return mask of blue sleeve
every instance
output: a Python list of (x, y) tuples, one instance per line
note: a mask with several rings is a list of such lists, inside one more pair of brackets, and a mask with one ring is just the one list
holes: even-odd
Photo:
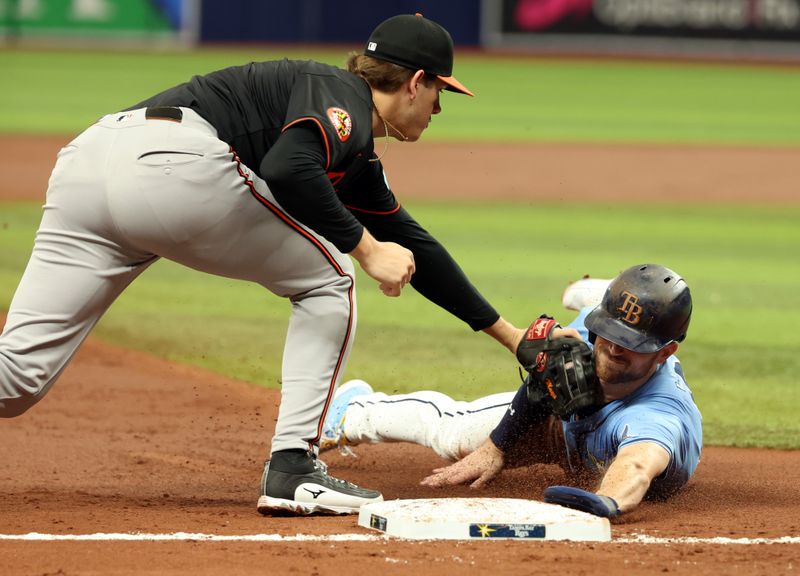
[(645, 405), (628, 407), (623, 418), (618, 419), (613, 431), (619, 448), (641, 442), (655, 442), (669, 452), (670, 460), (664, 472), (652, 482), (650, 493), (654, 496), (663, 497), (672, 494), (684, 485), (694, 472), (699, 462), (702, 443), (702, 434), (699, 422), (699, 413), (687, 413), (684, 406), (672, 399), (659, 397), (649, 399)]
[(588, 330), (585, 326), (584, 321), (586, 317), (595, 307), (588, 306), (590, 307), (585, 307), (580, 311), (578, 315), (567, 327), (576, 329), (580, 334), (584, 341), (588, 342)]
[(666, 449), (672, 459), (680, 444), (683, 431), (680, 418), (677, 414), (656, 407), (652, 400), (647, 407), (634, 406), (626, 410), (624, 419), (620, 420), (614, 431), (619, 448), (639, 442), (656, 442)]

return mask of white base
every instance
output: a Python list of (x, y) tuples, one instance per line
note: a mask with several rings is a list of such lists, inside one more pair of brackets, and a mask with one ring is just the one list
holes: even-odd
[(443, 498), (431, 499), (397, 500), (373, 503), (362, 506), (359, 513), (358, 524), (363, 527), (378, 530), (390, 536), (413, 539), (451, 539), (456, 540), (501, 539), (599, 541), (611, 541), (611, 528), (608, 519), (556, 505), (527, 500), (504, 498)]

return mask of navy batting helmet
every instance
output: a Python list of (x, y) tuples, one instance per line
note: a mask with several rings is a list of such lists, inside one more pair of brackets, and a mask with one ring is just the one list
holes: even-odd
[(681, 276), (666, 267), (653, 264), (642, 264), (627, 269), (611, 282), (605, 293), (602, 302), (585, 318), (585, 324), (591, 335), (598, 335), (607, 340), (634, 352), (645, 353), (656, 352), (672, 342), (679, 342), (684, 339), (689, 325), (692, 309), (691, 295), (688, 286)]

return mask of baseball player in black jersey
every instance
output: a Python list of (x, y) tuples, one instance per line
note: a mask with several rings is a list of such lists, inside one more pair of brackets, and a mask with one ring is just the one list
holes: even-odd
[[(452, 76), (453, 43), (444, 28), (422, 16), (401, 15), (382, 22), (372, 33), (363, 54), (351, 54), (346, 70), (310, 61), (255, 62), (195, 77), (125, 110), (102, 117), (60, 151), (49, 184), (43, 216), (29, 263), (12, 301), (0, 343), (0, 416), (11, 417), (23, 413), (45, 395), (95, 324), (120, 293), (155, 260), (164, 257), (207, 273), (256, 282), (293, 303), (282, 363), (282, 401), (258, 503), (259, 512), (354, 513), (364, 503), (382, 499), (381, 494), (332, 477), (315, 457), (323, 423), (352, 346), (356, 324), (355, 275), (351, 255), (387, 296), (399, 296), (406, 283), (474, 328), (488, 333), (513, 352), (524, 331), (503, 320), (474, 287), (446, 251), (398, 203), (388, 185), (380, 160), (390, 138), (415, 142), (440, 110), (440, 90), (472, 94)], [(381, 152), (375, 155), (373, 138), (381, 138)]]

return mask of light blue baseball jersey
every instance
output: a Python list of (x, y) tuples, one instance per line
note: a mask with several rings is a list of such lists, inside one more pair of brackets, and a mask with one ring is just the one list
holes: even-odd
[[(657, 370), (648, 382), (631, 395), (608, 404), (591, 416), (578, 420), (574, 417), (562, 424), (571, 466), (585, 468), (602, 476), (621, 447), (640, 442), (654, 442), (666, 448), (671, 458), (665, 471), (652, 481), (648, 496), (665, 497), (680, 489), (693, 474), (699, 462), (702, 445), (702, 420), (677, 358), (671, 355)], [(588, 331), (584, 324), (585, 317), (593, 309), (587, 306), (569, 326), (578, 330), (588, 343)]]

